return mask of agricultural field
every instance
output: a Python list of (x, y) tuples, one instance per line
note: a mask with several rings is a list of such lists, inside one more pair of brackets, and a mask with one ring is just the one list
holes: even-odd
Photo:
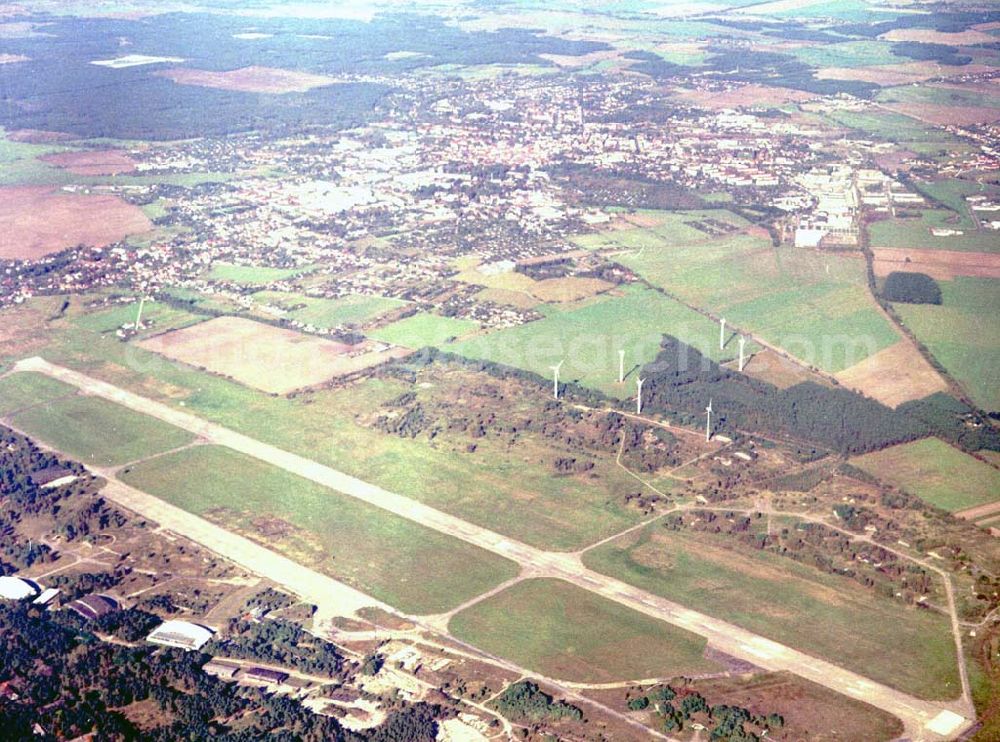
[(847, 41), (842, 43), (811, 46), (804, 46), (794, 50), (794, 56), (813, 67), (843, 67), (847, 68), (897, 64), (904, 59), (892, 53), (892, 44), (874, 40), (864, 40), (862, 41)]
[[(977, 231), (953, 212), (942, 209), (921, 210), (919, 218), (900, 218), (879, 220), (868, 225), (871, 247), (876, 248), (929, 248), (939, 250), (989, 252), (1000, 252), (1000, 240), (995, 232)], [(961, 230), (962, 234), (939, 236), (932, 234), (931, 229)]]
[(517, 566), (505, 559), (239, 453), (217, 446), (199, 446), (127, 467), (119, 475), (124, 482), (228, 528), (350, 584), (408, 613), (438, 613), (450, 609), (516, 575)]
[(602, 249), (635, 251), (649, 247), (653, 249), (695, 244), (712, 240), (718, 232), (727, 228), (733, 231), (742, 230), (750, 226), (748, 222), (737, 215), (723, 209), (674, 212), (651, 210), (640, 210), (618, 213), (618, 223), (622, 228), (575, 236), (573, 242), (587, 249)]
[[(632, 376), (636, 370), (656, 358), (663, 334), (672, 334), (716, 360), (733, 359), (737, 352), (733, 341), (724, 351), (718, 348), (719, 327), (715, 322), (656, 291), (635, 286), (626, 289), (618, 295), (606, 295), (599, 300), (565, 308), (543, 307), (545, 319), (445, 346), (446, 350), (472, 358), (483, 359), (514, 366), (551, 378), (550, 367), (564, 360), (559, 380), (598, 389), (611, 396), (626, 399), (633, 395), (634, 384)], [(618, 349), (625, 349), (627, 378), (624, 387), (617, 383)]]
[(283, 309), (282, 317), (295, 320), (321, 328), (333, 328), (346, 325), (358, 325), (407, 304), (400, 300), (375, 296), (351, 295), (334, 299), (316, 298), (297, 293), (290, 293), (270, 291), (261, 291), (252, 295), (255, 304), (266, 305)]
[(852, 463), (867, 472), (902, 489), (936, 507), (953, 512), (1000, 500), (1000, 470), (980, 461), (936, 438), (929, 438), (895, 446), (854, 459)]
[(906, 149), (920, 153), (933, 153), (960, 146), (964, 143), (942, 129), (924, 124), (908, 116), (899, 113), (877, 110), (862, 111), (838, 111), (826, 114), (826, 118), (834, 123), (876, 138), (903, 144)]
[(662, 287), (683, 301), (725, 317), (731, 326), (753, 332), (808, 364), (831, 373), (839, 372), (896, 343), (900, 338), (874, 304), (867, 290), (864, 261), (859, 257), (771, 247), (770, 242), (756, 235), (738, 234), (687, 248), (670, 245), (659, 247), (649, 244), (634, 253), (620, 255), (617, 260), (656, 286)]
[(242, 318), (223, 316), (189, 327), (154, 336), (142, 341), (142, 347), (181, 362), (232, 378), (249, 386), (271, 393), (282, 394), (329, 380), (335, 373), (335, 364), (352, 350), (352, 346)]
[(643, 678), (666, 677), (718, 670), (718, 666), (702, 657), (706, 643), (703, 638), (649, 617), (565, 582), (554, 579), (531, 579), (519, 583), (456, 614), (448, 625), (452, 634), (491, 653), (507, 657), (527, 668), (553, 678), (578, 682), (601, 683)]
[(83, 396), (69, 396), (33, 406), (13, 415), (11, 422), (17, 428), (86, 464), (106, 467), (119, 465), (186, 445), (194, 438), (190, 434), (170, 425), (99, 398)]
[(298, 276), (310, 271), (310, 267), (290, 268), (277, 268), (262, 266), (239, 265), (218, 262), (213, 265), (208, 275), (209, 280), (229, 282), (246, 285), (264, 285)]
[(158, 71), (154, 73), (179, 84), (236, 91), (248, 93), (271, 94), (303, 93), (318, 87), (329, 86), (338, 81), (330, 77), (291, 70), (254, 66), (226, 71), (217, 71), (187, 68), (172, 68)]
[(125, 202), (116, 196), (67, 194), (48, 187), (2, 187), (0, 191), (0, 222), (6, 226), (0, 237), (0, 259), (37, 259), (64, 249), (81, 245), (104, 247), (129, 235), (141, 234), (150, 230), (153, 226), (141, 209)]
[(368, 334), (375, 339), (412, 349), (417, 349), (429, 346), (440, 346), (452, 339), (466, 335), (478, 329), (479, 325), (475, 321), (442, 316), (426, 313), (419, 313), (377, 329)]
[(958, 277), (951, 281), (941, 281), (942, 305), (895, 304), (894, 308), (905, 324), (948, 372), (959, 381), (976, 403), (989, 410), (1000, 410), (1000, 328), (997, 323), (983, 319), (996, 316), (1000, 309), (1000, 279)]
[(946, 617), (893, 602), (864, 591), (854, 581), (827, 574), (784, 557), (760, 551), (751, 551), (727, 547), (725, 538), (705, 533), (669, 532), (656, 523), (637, 533), (628, 535), (585, 553), (583, 562), (591, 568), (713, 616), (924, 698), (954, 698), (960, 690), (954, 643)]
[(907, 401), (921, 399), (937, 392), (947, 392), (947, 383), (909, 340), (901, 341), (871, 356), (860, 363), (838, 373), (836, 377), (840, 384), (850, 389), (854, 389), (893, 408)]

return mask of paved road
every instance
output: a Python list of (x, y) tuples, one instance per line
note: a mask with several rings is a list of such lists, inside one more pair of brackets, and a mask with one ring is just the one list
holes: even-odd
[[(95, 395), (172, 424), (219, 445), (223, 445), (436, 530), (511, 559), (535, 575), (562, 579), (640, 612), (705, 637), (714, 648), (772, 671), (787, 671), (891, 713), (902, 720), (910, 736), (916, 739), (941, 739), (930, 729), (952, 727), (946, 737), (969, 724), (966, 704), (925, 701), (866, 678), (854, 672), (786, 646), (583, 567), (577, 555), (542, 551), (310, 460), (85, 375), (35, 357), (18, 362), (15, 370), (40, 372)], [(156, 504), (143, 500), (143, 509), (161, 507), (172, 518), (181, 519), (182, 511), (136, 490), (130, 496), (155, 500)], [(270, 551), (283, 564), (264, 565), (266, 569), (278, 568), (279, 581), (287, 583), (290, 573), (302, 567)], [(219, 528), (219, 537), (241, 539), (248, 547), (262, 548)], [(266, 575), (256, 563), (247, 567)], [(331, 579), (331, 588), (342, 589), (342, 585)], [(316, 589), (307, 585), (303, 597)]]

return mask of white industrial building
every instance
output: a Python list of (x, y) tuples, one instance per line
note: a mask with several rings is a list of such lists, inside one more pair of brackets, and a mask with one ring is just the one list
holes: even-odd
[(212, 638), (214, 632), (204, 626), (180, 620), (168, 620), (155, 629), (147, 636), (147, 641), (157, 644), (179, 648), (187, 651), (198, 650)]

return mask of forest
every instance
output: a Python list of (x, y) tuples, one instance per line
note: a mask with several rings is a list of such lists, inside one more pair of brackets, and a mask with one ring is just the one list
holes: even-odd
[[(24, 604), (0, 604), (0, 676), (7, 691), (0, 695), (0, 723), (5, 741), (70, 739), (97, 730), (99, 740), (151, 740), (166, 742), (180, 739), (240, 742), (263, 739), (345, 742), (429, 742), (436, 737), (441, 708), (420, 703), (398, 708), (378, 727), (360, 734), (343, 729), (335, 719), (310, 712), (294, 700), (225, 682), (201, 671), (211, 656), (143, 645), (131, 646), (101, 641), (94, 635), (79, 628), (66, 612), (49, 613)], [(149, 698), (159, 707), (162, 724), (137, 728), (121, 710)], [(32, 729), (38, 723), (44, 734)]]

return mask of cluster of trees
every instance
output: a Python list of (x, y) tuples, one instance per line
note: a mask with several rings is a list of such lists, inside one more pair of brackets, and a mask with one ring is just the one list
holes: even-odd
[(348, 669), (343, 656), (334, 645), (310, 634), (296, 624), (278, 619), (257, 622), (240, 619), (230, 621), (228, 637), (214, 640), (204, 647), (206, 651), (232, 657), (282, 665), (304, 672), (339, 679), (346, 678)]
[(583, 711), (578, 707), (563, 701), (555, 701), (552, 696), (541, 690), (536, 683), (524, 679), (509, 686), (491, 703), (492, 707), (509, 719), (533, 722), (568, 720), (579, 721), (583, 719)]
[(668, 684), (656, 688), (647, 694), (633, 697), (627, 703), (629, 710), (640, 711), (651, 707), (661, 719), (665, 732), (682, 731), (686, 722), (696, 715), (710, 729), (709, 739), (730, 742), (757, 742), (770, 731), (784, 727), (784, 718), (776, 713), (765, 715), (755, 714), (746, 708), (721, 704), (710, 706), (706, 698), (699, 693), (689, 689), (676, 690)]
[(942, 301), (942, 295), (940, 287), (934, 279), (928, 275), (916, 272), (892, 272), (887, 276), (882, 293), (884, 299), (891, 302), (941, 305)]
[[(64, 460), (53, 454), (40, 449), (29, 439), (5, 427), (0, 426), (0, 505), (0, 575), (28, 567), (37, 562), (48, 562), (56, 556), (47, 545), (31, 542), (17, 533), (17, 523), (25, 517), (40, 516), (54, 520), (56, 532), (70, 540), (99, 531), (111, 525), (122, 525), (127, 521), (121, 512), (109, 506), (103, 498), (95, 495), (99, 486), (98, 482), (88, 475), (81, 464)], [(43, 487), (41, 483), (51, 478), (51, 471), (61, 476), (69, 474), (79, 477), (71, 483), (58, 487)]]

